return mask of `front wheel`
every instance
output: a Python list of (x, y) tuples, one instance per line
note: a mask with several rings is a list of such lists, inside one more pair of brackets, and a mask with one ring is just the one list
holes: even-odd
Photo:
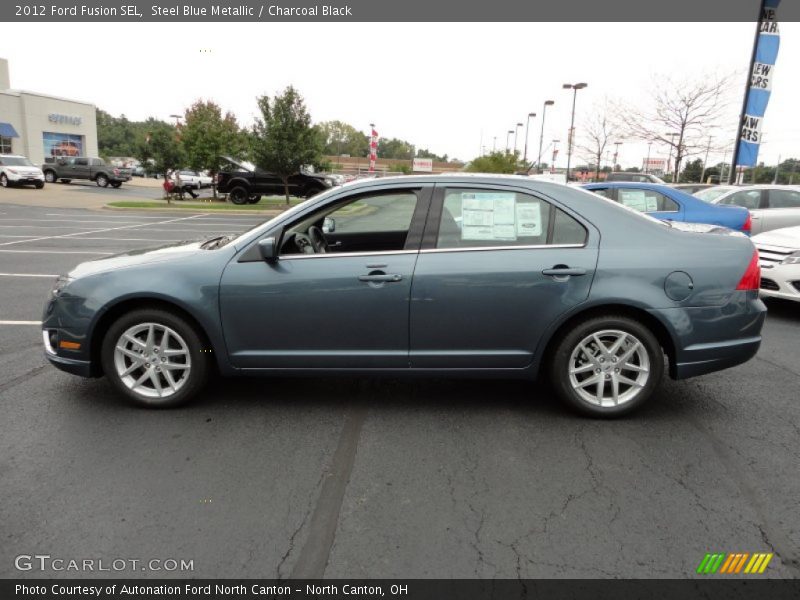
[(639, 322), (625, 316), (604, 316), (590, 319), (576, 325), (564, 335), (553, 354), (550, 374), (553, 385), (561, 399), (573, 408), (586, 415), (603, 418), (621, 416), (638, 408), (647, 401), (662, 378), (664, 367), (664, 354), (658, 341), (651, 331)]
[(6, 188), (9, 186), (9, 182), (7, 177), (5, 173), (1, 174), (0, 175), (0, 187)]
[(122, 184), (122, 182), (113, 182), (110, 184), (112, 188), (120, 188)]
[(251, 195), (248, 199), (248, 204), (257, 204), (261, 199), (261, 195), (259, 194), (255, 194), (257, 195)]
[(242, 186), (237, 186), (230, 190), (228, 195), (232, 203), (238, 205), (243, 205), (247, 203), (249, 199), (250, 195), (247, 189)]
[(35, 184), (35, 188), (38, 189), (43, 189), (45, 185), (45, 183), (43, 182), (36, 182)]
[(101, 174), (96, 177), (96, 182), (97, 186), (105, 188), (109, 185), (109, 180), (107, 176)]
[(54, 183), (56, 180), (56, 175), (54, 171), (47, 170), (49, 171), (45, 171), (44, 175), (45, 177), (45, 181), (48, 183)]
[(157, 309), (139, 309), (120, 317), (110, 328), (103, 341), (101, 352), (101, 361), (104, 372), (114, 387), (135, 404), (156, 408), (174, 407), (188, 401), (202, 389), (206, 381), (210, 355), (198, 332), (182, 318), (170, 312)]

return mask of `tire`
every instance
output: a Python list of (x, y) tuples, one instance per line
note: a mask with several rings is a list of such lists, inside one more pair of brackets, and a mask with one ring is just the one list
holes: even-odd
[(98, 176), (97, 174), (95, 181), (97, 185), (97, 186), (105, 188), (109, 186), (109, 180), (107, 176), (103, 174), (99, 174)]
[(58, 182), (62, 184), (69, 184), (71, 181), (71, 179), (60, 179)]
[[(125, 314), (112, 324), (103, 340), (101, 350), (101, 361), (104, 373), (114, 387), (133, 404), (153, 408), (170, 408), (186, 403), (204, 387), (210, 365), (208, 350), (198, 331), (184, 319), (170, 312), (159, 309), (138, 309)], [(143, 353), (151, 326), (154, 334), (150, 357)], [(155, 345), (163, 343), (165, 330), (169, 332), (166, 348)], [(178, 368), (163, 369), (163, 364), (170, 364)], [(165, 357), (164, 349), (169, 349), (172, 353)], [(162, 387), (159, 395), (156, 382)]]
[(45, 187), (45, 183), (43, 182), (39, 182), (35, 183), (35, 188), (38, 189), (42, 189)]
[(309, 199), (318, 194), (322, 191), (322, 189), (317, 187), (313, 187), (307, 189), (304, 194), (304, 198)]
[(8, 179), (5, 173), (1, 173), (3, 174), (0, 174), (0, 187), (7, 188), (10, 184)]
[[(664, 353), (658, 341), (651, 331), (638, 321), (621, 315), (610, 315), (593, 318), (579, 323), (566, 332), (556, 347), (550, 363), (550, 379), (555, 390), (561, 399), (572, 408), (585, 415), (598, 418), (612, 418), (627, 414), (641, 407), (650, 397), (662, 378), (664, 369)], [(596, 339), (602, 343), (606, 352), (601, 352)], [(599, 391), (602, 397), (599, 402), (597, 396)], [(615, 382), (617, 393), (616, 399), (614, 393)], [(614, 349), (615, 342), (619, 344), (618, 349)], [(603, 387), (601, 393), (599, 387), (601, 382)]]
[(121, 187), (122, 183), (123, 182), (112, 182), (110, 183), (111, 187), (116, 189)]
[(250, 195), (248, 191), (245, 187), (241, 186), (236, 186), (228, 192), (228, 196), (232, 203), (238, 205), (243, 205), (247, 203), (249, 199)]
[(261, 195), (259, 194), (255, 194), (257, 195), (251, 195), (248, 199), (248, 204), (257, 204), (260, 200), (261, 199)]
[(46, 170), (44, 173), (46, 183), (53, 183), (57, 180), (55, 171), (50, 170)]

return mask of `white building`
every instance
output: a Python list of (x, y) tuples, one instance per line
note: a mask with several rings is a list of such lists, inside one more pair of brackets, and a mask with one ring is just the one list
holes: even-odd
[(96, 108), (93, 104), (51, 96), (34, 92), (10, 89), (8, 60), (0, 58), (0, 152), (25, 155), (35, 164), (42, 164), (46, 157), (65, 155), (98, 156), (96, 120)]

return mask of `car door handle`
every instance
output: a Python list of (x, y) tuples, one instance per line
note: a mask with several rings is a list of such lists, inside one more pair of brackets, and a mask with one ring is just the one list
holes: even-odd
[(359, 281), (366, 282), (398, 282), (402, 280), (402, 275), (398, 274), (369, 274), (367, 275), (362, 275), (358, 276)]
[(543, 270), (542, 274), (546, 276), (560, 277), (571, 276), (581, 276), (587, 273), (586, 269), (580, 268), (572, 268), (565, 266), (555, 266), (552, 268)]

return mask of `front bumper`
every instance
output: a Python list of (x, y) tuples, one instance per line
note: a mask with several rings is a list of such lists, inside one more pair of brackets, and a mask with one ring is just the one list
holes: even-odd
[(792, 265), (778, 265), (770, 267), (765, 267), (762, 265), (760, 297), (787, 299), (800, 302), (800, 265), (796, 264)]

